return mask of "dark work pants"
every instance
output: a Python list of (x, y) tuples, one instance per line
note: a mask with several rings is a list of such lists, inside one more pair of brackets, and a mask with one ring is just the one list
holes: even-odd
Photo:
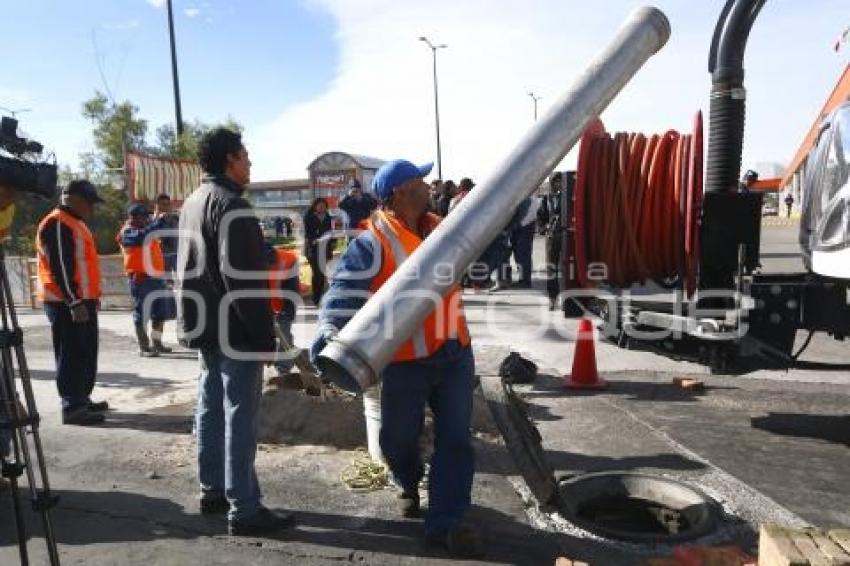
[(561, 256), (562, 240), (563, 234), (561, 230), (557, 230), (548, 234), (546, 240), (546, 267), (547, 293), (551, 301), (556, 299), (561, 290), (559, 279), (561, 266)]
[(308, 259), (312, 274), (311, 283), (311, 291), (314, 304), (318, 305), (324, 293), (327, 282), (327, 278), (324, 272), (327, 266), (327, 261), (322, 266), (314, 254), (311, 254)]
[(89, 312), (89, 321), (84, 323), (76, 323), (72, 321), (70, 308), (63, 303), (48, 302), (43, 305), (51, 326), (56, 368), (56, 380), (58, 392), (61, 399), (63, 411), (67, 412), (88, 404), (94, 386), (97, 369), (98, 347), (98, 326), (96, 301), (83, 301)]
[(519, 279), (519, 283), (524, 284), (530, 284), (532, 272), (532, 260), (533, 242), (535, 231), (535, 223), (533, 222), (527, 225), (517, 228), (511, 233), (511, 244), (514, 259), (520, 271)]

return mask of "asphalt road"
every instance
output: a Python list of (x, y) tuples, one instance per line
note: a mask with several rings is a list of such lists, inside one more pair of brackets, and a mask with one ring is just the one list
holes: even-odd
[[(572, 474), (617, 469), (649, 472), (674, 477), (702, 488), (723, 503), (725, 526), (706, 541), (751, 545), (759, 521), (850, 527), (850, 486), (845, 479), (850, 457), (846, 423), (850, 377), (846, 371), (761, 371), (743, 376), (710, 376), (704, 367), (645, 352), (623, 350), (603, 341), (596, 344), (597, 365), (612, 386), (601, 395), (570, 395), (560, 388), (562, 376), (570, 371), (576, 340), (576, 323), (548, 310), (539, 272), (533, 290), (464, 295), (480, 375), (492, 375), (507, 352), (516, 350), (538, 363), (543, 377), (521, 391), (540, 430), (547, 459), (556, 471)], [(297, 430), (289, 430), (295, 442), (262, 445), (257, 467), (269, 506), (294, 510), (302, 523), (294, 533), (271, 539), (233, 539), (224, 535), (224, 522), (198, 517), (195, 500), (194, 442), (190, 426), (198, 368), (192, 352), (179, 352), (167, 358), (143, 359), (136, 357), (129, 312), (102, 312), (100, 373), (95, 395), (114, 406), (104, 427), (91, 429), (59, 425), (49, 330), (41, 312), (21, 315), (51, 480), (63, 499), (55, 515), (62, 557), (66, 564), (332, 564), (349, 561), (364, 564), (450, 564), (448, 557), (421, 544), (421, 525), (395, 516), (393, 490), (353, 494), (339, 482), (339, 472), (360, 453), (331, 442), (299, 443)], [(635, 547), (591, 537), (540, 513), (519, 495), (525, 495), (510, 457), (486, 423), (476, 427), (477, 468), (472, 519), (488, 532), (489, 552), (482, 564), (547, 564), (558, 554), (584, 558), (595, 564), (630, 564), (647, 555), (670, 549)], [(763, 249), (772, 269), (794, 269), (794, 227), (777, 227), (764, 230)], [(847, 344), (818, 338), (811, 350), (818, 359), (849, 362)], [(294, 328), (296, 343), (307, 346), (316, 328), (316, 309), (304, 308)], [(9, 520), (0, 521), (0, 565), (18, 561)], [(692, 396), (670, 388), (671, 378), (683, 375), (705, 380), (706, 391)], [(35, 537), (30, 546), (38, 564), (44, 557), (36, 516), (29, 516)], [(332, 430), (334, 411), (321, 408), (311, 414)], [(8, 509), (8, 493), (0, 493), (0, 509)], [(542, 239), (535, 243), (535, 257), (542, 259)], [(290, 407), (292, 413), (304, 413), (303, 404)]]

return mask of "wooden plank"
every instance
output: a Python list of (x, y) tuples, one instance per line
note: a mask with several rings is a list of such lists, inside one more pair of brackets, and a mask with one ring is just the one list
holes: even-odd
[(810, 536), (808, 531), (803, 531), (795, 530), (789, 532), (789, 536), (795, 545), (806, 558), (811, 566), (831, 566), (827, 557), (821, 553), (819, 549)]
[(759, 543), (759, 566), (810, 566), (809, 562), (788, 536), (788, 531), (777, 525), (761, 525)]
[(850, 553), (850, 529), (834, 529), (829, 531), (828, 535), (832, 541), (833, 541), (837, 544), (844, 550), (848, 553)]
[(827, 535), (820, 531), (812, 529), (808, 533), (820, 551), (828, 559), (830, 566), (850, 566), (850, 555), (841, 547), (830, 539)]

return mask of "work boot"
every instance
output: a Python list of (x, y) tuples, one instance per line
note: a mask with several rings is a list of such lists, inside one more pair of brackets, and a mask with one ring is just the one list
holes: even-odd
[(466, 525), (459, 525), (445, 532), (428, 534), (425, 541), (430, 545), (444, 548), (453, 557), (466, 559), (473, 558), (478, 558), (484, 556), (484, 544), (481, 535), (474, 527)]
[(420, 518), (421, 516), (420, 497), (417, 488), (412, 490), (404, 490), (397, 495), (398, 508), (402, 517), (407, 518)]
[(295, 517), (291, 514), (278, 514), (264, 507), (260, 507), (257, 513), (244, 519), (232, 520), (228, 521), (228, 533), (233, 536), (260, 536), (293, 527), (295, 524)]
[(105, 418), (103, 413), (89, 411), (88, 404), (74, 409), (66, 410), (62, 411), (62, 424), (87, 426), (100, 424), (104, 422)]
[(139, 347), (139, 352), (142, 357), (149, 357), (157, 354), (151, 348), (149, 340), (143, 323), (137, 323), (134, 327)]
[(490, 293), (498, 292), (511, 289), (510, 283), (499, 281), (489, 288), (488, 291)]
[(151, 334), (152, 344), (152, 350), (157, 353), (171, 353), (172, 349), (165, 346), (162, 342), (162, 337), (164, 322), (162, 321), (153, 321)]
[(97, 402), (89, 400), (88, 409), (92, 412), (98, 413), (105, 412), (109, 410), (109, 405), (107, 401), (101, 401)]
[(209, 515), (224, 514), (228, 512), (230, 506), (228, 501), (222, 494), (211, 494), (203, 493), (199, 499), (199, 507), (201, 515)]

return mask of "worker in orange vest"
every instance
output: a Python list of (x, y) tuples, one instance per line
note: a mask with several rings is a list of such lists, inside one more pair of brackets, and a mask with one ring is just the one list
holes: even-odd
[(92, 183), (86, 180), (76, 180), (69, 183), (62, 192), (61, 204), (42, 219), (37, 229), (38, 293), (51, 326), (56, 366), (56, 382), (62, 405), (62, 420), (64, 424), (91, 425), (103, 422), (105, 411), (109, 408), (107, 402), (93, 402), (91, 398), (97, 371), (98, 345), (98, 325), (97, 314), (101, 292), (101, 274), (98, 254), (93, 237), (86, 224), (93, 218), (96, 203), (103, 202)]
[(296, 313), (296, 298), (300, 297), (298, 254), (293, 250), (279, 249), (266, 242), (264, 251), (269, 272), (270, 304), (276, 326), (280, 332), (278, 348), (278, 358), (274, 365), (281, 375), (289, 373), (295, 363), (294, 341), (291, 329)]
[[(470, 505), (474, 468), (474, 456), (470, 435), (474, 373), (474, 360), (461, 300), (461, 289), (456, 285), (435, 303), (435, 308), (414, 335), (402, 345), (382, 374), (380, 448), (401, 491), (398, 497), (399, 511), (403, 517), (419, 517), (421, 512), (418, 487), (424, 470), (419, 447), (426, 404), (433, 410), (435, 436), (429, 476), (429, 505), (425, 520), (426, 540), (431, 544), (441, 546), (457, 557), (478, 557), (483, 551), (480, 533), (462, 520)], [(373, 181), (374, 190), (384, 207), (374, 212), (367, 223), (367, 229), (352, 241), (343, 254), (321, 306), (318, 335), (311, 349), (313, 361), (331, 337), (340, 330), (438, 225), (440, 218), (428, 212), (430, 202), (429, 185), (422, 179), (430, 173), (431, 164), (419, 167), (405, 160), (395, 160), (385, 164), (377, 171)], [(374, 339), (381, 339), (383, 328)], [(348, 390), (352, 384), (340, 384)]]
[[(154, 236), (154, 232), (162, 228), (165, 220), (165, 216), (160, 216), (154, 221), (150, 222), (150, 212), (143, 203), (134, 203), (128, 209), (128, 218), (116, 237), (123, 254), (125, 272), (127, 276), (130, 293), (133, 300), (133, 322), (141, 356), (155, 356), (172, 351), (162, 343), (164, 322), (175, 318), (176, 306), (166, 284), (165, 261), (159, 240)], [(147, 332), (148, 319), (151, 323), (150, 341)]]

